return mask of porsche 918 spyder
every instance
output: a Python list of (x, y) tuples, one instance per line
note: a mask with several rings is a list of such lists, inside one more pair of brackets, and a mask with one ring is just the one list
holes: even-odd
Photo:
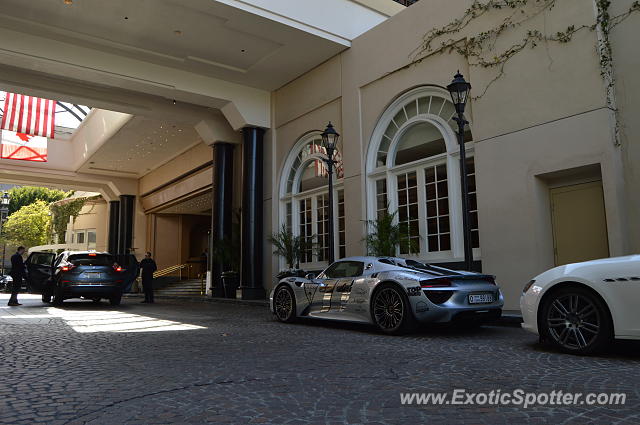
[(350, 257), (334, 262), (317, 276), (309, 274), (304, 277), (290, 277), (282, 279), (272, 290), (270, 296), (270, 307), (276, 318), (283, 322), (291, 322), (300, 317), (316, 318), (369, 323), (375, 324), (381, 331), (391, 334), (403, 333), (418, 323), (441, 323), (464, 319), (480, 322), (500, 318), (504, 301), (503, 296), (493, 276), (463, 271), (456, 271), (408, 259), (391, 257)]

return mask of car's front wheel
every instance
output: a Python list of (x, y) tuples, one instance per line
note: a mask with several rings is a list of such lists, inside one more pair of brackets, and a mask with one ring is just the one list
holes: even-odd
[(542, 340), (567, 353), (583, 355), (591, 354), (602, 350), (612, 339), (612, 325), (608, 309), (602, 300), (590, 291), (580, 287), (566, 287), (558, 290), (549, 295), (544, 301), (540, 318), (540, 328)]
[(287, 285), (282, 285), (275, 291), (274, 298), (274, 315), (280, 322), (290, 323), (296, 320), (295, 308), (295, 296), (292, 290)]
[(414, 320), (409, 303), (408, 298), (402, 289), (395, 285), (389, 284), (384, 284), (374, 293), (371, 305), (373, 320), (377, 327), (383, 332), (389, 334), (401, 334), (411, 329)]

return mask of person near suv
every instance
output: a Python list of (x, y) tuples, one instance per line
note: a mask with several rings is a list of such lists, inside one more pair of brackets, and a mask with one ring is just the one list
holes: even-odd
[(26, 249), (22, 246), (19, 246), (15, 254), (11, 258), (11, 270), (10, 275), (12, 278), (12, 284), (11, 295), (7, 306), (18, 306), (23, 305), (18, 302), (18, 294), (22, 285), (23, 278), (27, 277), (26, 276), (26, 270), (23, 258), (23, 255)]

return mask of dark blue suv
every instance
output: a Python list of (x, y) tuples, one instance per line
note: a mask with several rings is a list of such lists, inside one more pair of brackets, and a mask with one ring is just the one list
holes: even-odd
[[(108, 253), (87, 251), (66, 251), (56, 256), (51, 253), (37, 252), (31, 253), (26, 262), (28, 276), (27, 280), (31, 289), (42, 293), (42, 298), (44, 302), (60, 305), (65, 299), (74, 298), (90, 299), (97, 303), (104, 298), (108, 299), (112, 305), (119, 305), (122, 294), (137, 275), (137, 263), (134, 257), (133, 261), (118, 261), (118, 258)], [(130, 263), (128, 268), (120, 263)]]

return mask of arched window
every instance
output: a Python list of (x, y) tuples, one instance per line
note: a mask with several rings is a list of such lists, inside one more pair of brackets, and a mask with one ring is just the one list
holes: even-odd
[[(322, 145), (320, 132), (312, 132), (300, 139), (291, 151), (285, 163), (280, 184), (280, 209), (282, 221), (294, 234), (303, 237), (306, 242), (301, 261), (301, 267), (306, 269), (323, 268), (327, 264), (329, 253), (328, 186), (328, 170), (321, 158), (326, 157), (326, 152)], [(334, 221), (335, 237), (333, 242), (337, 258), (345, 257), (345, 221), (344, 194), (342, 182), (344, 171), (340, 151), (336, 151), (334, 158), (337, 162), (334, 172)]]
[[(397, 212), (397, 221), (406, 225), (410, 242), (400, 247), (398, 255), (415, 255), (427, 261), (457, 261), (463, 257), (459, 149), (456, 137), (457, 124), (454, 119), (455, 109), (446, 91), (435, 87), (422, 87), (410, 91), (401, 96), (388, 107), (375, 128), (369, 148), (367, 159), (367, 176), (368, 218), (373, 221), (389, 208), (390, 213)], [(479, 246), (475, 178), (471, 131), (467, 128), (465, 132), (472, 241), (476, 256), (480, 255)]]

